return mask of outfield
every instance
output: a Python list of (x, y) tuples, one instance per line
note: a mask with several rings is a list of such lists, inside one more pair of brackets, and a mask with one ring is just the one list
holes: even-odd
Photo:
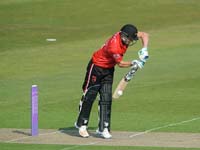
[[(61, 0), (0, 0), (0, 61), (0, 128), (11, 128), (26, 129), (30, 128), (30, 89), (32, 84), (37, 84), (39, 88), (39, 125), (40, 129), (49, 129), (72, 128), (77, 116), (78, 104), (82, 93), (81, 87), (85, 72), (85, 68), (92, 52), (100, 47), (108, 37), (120, 29), (121, 26), (126, 23), (133, 23), (137, 25), (140, 30), (150, 33), (150, 41), (149, 50), (150, 58), (143, 70), (139, 70), (135, 77), (128, 86), (123, 96), (117, 101), (113, 101), (112, 128), (113, 131), (131, 131), (142, 132), (157, 128), (154, 132), (200, 133), (200, 119), (193, 118), (200, 118), (200, 103), (199, 99), (200, 95), (200, 62), (199, 57), (200, 53), (199, 49), (200, 25), (199, 15), (200, 7), (200, 1), (196, 0), (162, 0), (146, 1), (126, 0), (126, 2), (118, 0), (93, 0), (83, 1)], [(0, 140), (0, 150), (15, 149), (39, 149), (43, 150), (52, 149), (64, 149), (67, 145), (30, 145), (5, 143)], [(162, 149), (169, 150), (177, 149), (179, 148), (145, 147), (123, 147), (85, 146), (77, 149), (141, 149), (150, 150), (154, 149), (158, 150)], [(124, 60), (128, 60), (137, 59), (137, 52), (141, 47), (139, 42), (134, 46), (129, 48)], [(90, 123), (90, 129), (94, 130), (97, 126), (97, 103), (95, 103), (92, 112)], [(114, 88), (128, 69), (121, 69), (116, 66)], [(46, 38), (56, 38), (57, 42), (47, 42)], [(177, 124), (178, 125), (168, 126), (168, 124)]]

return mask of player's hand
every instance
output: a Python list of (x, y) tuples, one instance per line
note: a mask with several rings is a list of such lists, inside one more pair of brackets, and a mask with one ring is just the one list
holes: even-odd
[(136, 63), (141, 70), (144, 66), (145, 62), (138, 60), (133, 60), (132, 63), (132, 65)]
[(145, 47), (143, 48), (142, 49), (138, 51), (138, 55), (141, 61), (146, 62), (147, 61), (149, 57), (147, 48)]

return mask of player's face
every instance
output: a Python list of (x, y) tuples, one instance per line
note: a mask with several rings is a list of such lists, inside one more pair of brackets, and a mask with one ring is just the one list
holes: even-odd
[(138, 41), (135, 40), (129, 40), (129, 45), (127, 46), (131, 46), (133, 45)]
[(130, 46), (134, 45), (137, 41), (129, 38), (123, 35), (121, 35), (121, 39), (124, 44), (128, 46)]

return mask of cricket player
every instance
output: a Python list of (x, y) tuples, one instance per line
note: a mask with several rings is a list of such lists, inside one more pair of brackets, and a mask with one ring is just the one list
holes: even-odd
[[(124, 68), (131, 67), (136, 62), (140, 69), (143, 68), (144, 64), (148, 58), (148, 44), (149, 38), (147, 33), (138, 31), (134, 25), (130, 24), (126, 24), (121, 28), (119, 32), (115, 33), (112, 37), (110, 37), (102, 47), (93, 53), (92, 57), (88, 64), (84, 82), (82, 87), (83, 93), (79, 106), (79, 113), (77, 121), (75, 122), (75, 126), (79, 131), (79, 135), (82, 137), (89, 137), (89, 134), (87, 130), (90, 114), (92, 107), (93, 103), (96, 99), (98, 92), (100, 97), (98, 105), (99, 117), (98, 129), (95, 132), (105, 139), (111, 138), (112, 136), (110, 132), (111, 124), (111, 117), (112, 95), (112, 88), (114, 72), (114, 68), (117, 64), (120, 68)], [(128, 47), (136, 43), (135, 42), (140, 39), (142, 43), (142, 49), (138, 53), (140, 59), (131, 61), (123, 61), (123, 57), (126, 52)]]

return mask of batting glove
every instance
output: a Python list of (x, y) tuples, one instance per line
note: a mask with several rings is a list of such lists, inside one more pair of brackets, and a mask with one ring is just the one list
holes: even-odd
[(138, 51), (138, 55), (141, 61), (146, 62), (149, 57), (147, 48), (146, 47), (142, 48), (142, 49)]
[(141, 70), (144, 66), (145, 62), (138, 60), (133, 60), (132, 63), (132, 65), (136, 63)]

